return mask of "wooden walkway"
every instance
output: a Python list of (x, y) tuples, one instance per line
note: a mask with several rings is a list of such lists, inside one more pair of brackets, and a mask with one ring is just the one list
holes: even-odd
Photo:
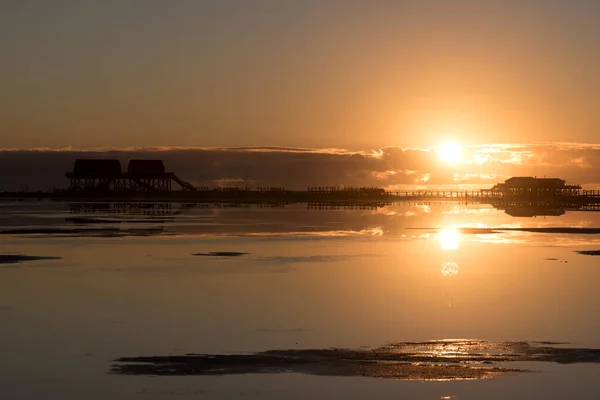
[(510, 194), (485, 190), (468, 190), (464, 191), (450, 190), (409, 190), (405, 191), (389, 191), (385, 194), (400, 200), (454, 200), (484, 202), (520, 202), (532, 202), (537, 201), (541, 202), (550, 201), (561, 201), (577, 203), (600, 203), (600, 190), (580, 190), (573, 194), (564, 195), (551, 193), (545, 196), (541, 196), (534, 194), (527, 196), (511, 196)]

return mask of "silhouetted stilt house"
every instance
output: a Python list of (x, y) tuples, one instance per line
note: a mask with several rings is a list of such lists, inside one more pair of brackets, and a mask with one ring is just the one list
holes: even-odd
[(174, 173), (166, 172), (163, 160), (130, 160), (127, 172), (122, 172), (120, 161), (115, 159), (77, 159), (74, 164), (73, 172), (67, 172), (66, 176), (70, 181), (70, 191), (102, 192), (158, 192), (171, 191), (173, 181), (179, 185), (182, 190), (193, 191), (197, 189), (189, 183), (181, 180)]
[(529, 200), (534, 201), (565, 198), (571, 198), (579, 195), (582, 188), (580, 185), (573, 185), (567, 184), (564, 180), (556, 178), (518, 177), (513, 177), (508, 179), (503, 183), (497, 184), (490, 189), (484, 190), (494, 197), (498, 197), (517, 200)]
[(170, 191), (172, 188), (171, 183), (171, 179), (166, 172), (164, 164), (162, 160), (131, 160), (128, 165), (127, 174), (129, 186), (126, 190), (137, 191)]
[(116, 180), (120, 178), (122, 173), (120, 161), (115, 159), (77, 159), (74, 164), (73, 172), (69, 172), (65, 175), (70, 179), (70, 189), (74, 191), (108, 191)]

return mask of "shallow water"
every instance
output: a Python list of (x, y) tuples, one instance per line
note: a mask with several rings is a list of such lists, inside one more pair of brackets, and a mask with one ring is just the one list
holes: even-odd
[[(400, 203), (374, 209), (342, 210), (308, 210), (305, 204), (274, 207), (207, 205), (73, 204), (45, 202), (9, 202), (0, 204), (0, 338), (4, 350), (0, 363), (0, 394), (2, 398), (277, 398), (406, 398), (415, 399), (594, 398), (600, 387), (597, 377), (600, 368), (595, 356), (599, 348), (600, 264), (600, 213), (568, 211), (559, 216), (515, 217), (488, 205), (447, 203), (419, 204)], [(162, 371), (169, 356), (183, 356), (190, 353), (203, 355), (202, 368), (187, 361), (166, 365), (171, 374), (158, 374), (145, 357), (155, 357)], [(510, 214), (561, 214), (555, 210), (535, 210)], [(331, 348), (338, 348), (335, 360), (327, 359)], [(285, 358), (253, 358), (256, 354)]]

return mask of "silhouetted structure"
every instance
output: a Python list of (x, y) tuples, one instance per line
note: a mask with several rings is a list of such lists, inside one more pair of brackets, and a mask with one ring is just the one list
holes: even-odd
[(113, 159), (77, 159), (74, 164), (74, 174), (83, 177), (118, 177), (121, 173), (121, 165), (119, 160)]
[(308, 188), (308, 192), (315, 195), (348, 195), (353, 197), (376, 196), (382, 196), (387, 194), (385, 189), (376, 187), (312, 187), (312, 186)]
[(495, 197), (500, 197), (517, 200), (534, 200), (557, 199), (578, 196), (582, 188), (580, 185), (569, 185), (563, 180), (555, 178), (519, 177), (513, 177), (508, 179), (503, 183), (498, 184), (489, 189), (483, 191)]
[(131, 160), (128, 165), (127, 176), (130, 179), (125, 179), (120, 183), (124, 185), (120, 190), (133, 191), (169, 191), (172, 189), (171, 182), (172, 178), (166, 172), (164, 164), (162, 160)]
[[(391, 191), (376, 187), (313, 186), (303, 191), (288, 190), (282, 187), (264, 187), (252, 188), (247, 186), (197, 187), (180, 179), (173, 172), (167, 172), (162, 160), (130, 160), (126, 173), (122, 172), (120, 160), (113, 159), (79, 159), (75, 161), (73, 171), (65, 174), (70, 180), (70, 190), (55, 190), (51, 192), (0, 192), (0, 198), (102, 199), (131, 200), (150, 199), (164, 201), (185, 201), (202, 203), (211, 202), (219, 203), (236, 202), (270, 203), (275, 204), (294, 202), (310, 203), (313, 208), (330, 207), (323, 202), (349, 203), (348, 207), (363, 207), (352, 205), (356, 202), (424, 201), (440, 200), (474, 202), (496, 204), (551, 204), (562, 209), (572, 207), (597, 210), (600, 206), (600, 190), (583, 190), (581, 186), (567, 184), (564, 180), (555, 178), (513, 177), (489, 189), (467, 190), (448, 190), (415, 188), (411, 190)], [(172, 191), (173, 181), (181, 187), (182, 191)]]
[(192, 191), (196, 190), (194, 186), (179, 179), (174, 173), (166, 172), (163, 160), (130, 160), (127, 171), (122, 173), (120, 161), (113, 159), (77, 159), (74, 164), (73, 172), (69, 172), (65, 174), (70, 180), (70, 190), (78, 192), (82, 191), (91, 192), (157, 192), (172, 191), (172, 181), (177, 183), (183, 190)]
[(163, 176), (166, 172), (164, 164), (162, 160), (131, 160), (128, 165), (128, 173), (133, 176)]
[(77, 159), (74, 164), (73, 172), (65, 174), (70, 180), (70, 189), (74, 191), (109, 190), (111, 185), (115, 180), (120, 178), (122, 173), (120, 161), (115, 159)]

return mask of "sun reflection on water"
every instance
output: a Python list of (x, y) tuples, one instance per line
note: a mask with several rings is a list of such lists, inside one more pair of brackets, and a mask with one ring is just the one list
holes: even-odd
[(445, 277), (452, 277), (458, 275), (459, 271), (459, 265), (455, 262), (451, 261), (447, 261), (442, 264), (441, 274)]
[(446, 250), (454, 250), (458, 249), (460, 241), (461, 234), (455, 229), (443, 229), (436, 235), (440, 243), (441, 249)]

